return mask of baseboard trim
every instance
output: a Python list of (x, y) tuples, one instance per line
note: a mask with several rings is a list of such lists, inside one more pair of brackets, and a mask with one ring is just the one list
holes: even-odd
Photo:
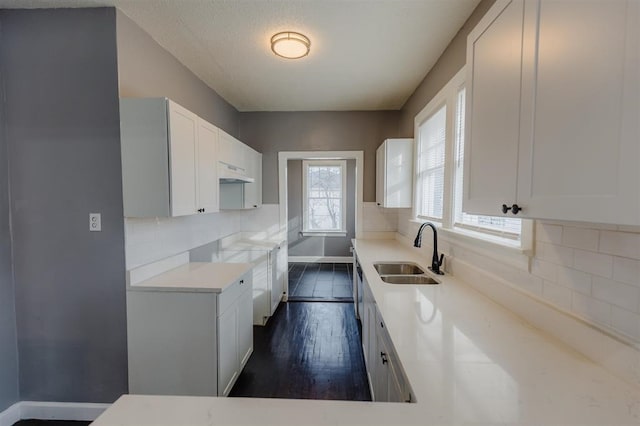
[(0, 426), (11, 426), (20, 420), (21, 420), (20, 413), (20, 402), (18, 402), (9, 407), (0, 413)]
[(97, 403), (80, 403), (58, 402), (21, 401), (13, 405), (4, 411), (0, 413), (0, 426), (11, 426), (19, 420), (33, 419), (48, 420), (93, 421), (105, 411), (111, 404)]
[(352, 263), (354, 259), (350, 256), (288, 256), (288, 263)]

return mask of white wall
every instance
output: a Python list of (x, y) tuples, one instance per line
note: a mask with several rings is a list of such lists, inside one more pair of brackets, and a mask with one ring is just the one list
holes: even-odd
[(214, 241), (237, 232), (266, 232), (266, 235), (276, 235), (279, 231), (279, 204), (264, 204), (261, 208), (253, 210), (241, 210), (225, 211), (218, 213), (171, 218), (125, 218), (125, 229), (126, 265), (127, 270), (177, 254)]
[[(640, 228), (571, 222), (536, 221), (535, 249), (530, 273), (468, 249), (444, 242), (438, 246), (445, 254), (453, 256), (454, 276), (456, 259), (463, 261), (506, 281), (533, 297), (542, 299), (557, 308), (601, 329), (634, 343), (640, 343)], [(399, 217), (398, 226), (399, 233), (413, 239), (417, 231), (417, 224), (409, 222), (411, 210), (403, 210)], [(431, 257), (430, 238), (423, 238), (425, 255)]]

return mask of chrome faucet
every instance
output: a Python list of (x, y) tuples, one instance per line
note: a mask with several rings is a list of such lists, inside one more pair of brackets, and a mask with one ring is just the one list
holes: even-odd
[(439, 269), (442, 265), (444, 257), (444, 254), (438, 256), (437, 243), (437, 231), (435, 225), (429, 222), (424, 222), (420, 227), (416, 237), (414, 241), (414, 247), (421, 247), (422, 233), (425, 227), (428, 226), (432, 228), (434, 240), (433, 241), (433, 248), (432, 265), (429, 269), (436, 274), (441, 275), (445, 274)]

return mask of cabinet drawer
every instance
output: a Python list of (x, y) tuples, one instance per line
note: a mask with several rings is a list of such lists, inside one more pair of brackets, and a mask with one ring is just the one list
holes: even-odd
[(218, 316), (222, 315), (229, 307), (233, 305), (240, 295), (247, 291), (251, 290), (252, 286), (251, 271), (250, 271), (239, 278), (231, 285), (218, 295)]

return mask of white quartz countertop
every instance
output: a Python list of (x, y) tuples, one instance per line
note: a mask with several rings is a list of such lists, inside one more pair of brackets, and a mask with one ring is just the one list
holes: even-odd
[(372, 266), (376, 261), (414, 261), (426, 269), (430, 261), (419, 251), (392, 240), (356, 240), (355, 247), (362, 268), (416, 397), (417, 403), (386, 403), (269, 399), (150, 396), (124, 395), (93, 424), (100, 426), (167, 425), (455, 425), (463, 424), (578, 425), (640, 425), (640, 390), (616, 377), (559, 341), (534, 328), (511, 312), (493, 302), (466, 284), (450, 276), (438, 277), (443, 282), (439, 285), (412, 286), (385, 284)]
[(165, 272), (144, 281), (129, 286), (129, 290), (149, 291), (147, 290), (160, 291), (198, 291), (219, 293), (232, 284), (245, 273), (251, 269), (252, 265), (248, 263), (225, 263), (191, 262)]

